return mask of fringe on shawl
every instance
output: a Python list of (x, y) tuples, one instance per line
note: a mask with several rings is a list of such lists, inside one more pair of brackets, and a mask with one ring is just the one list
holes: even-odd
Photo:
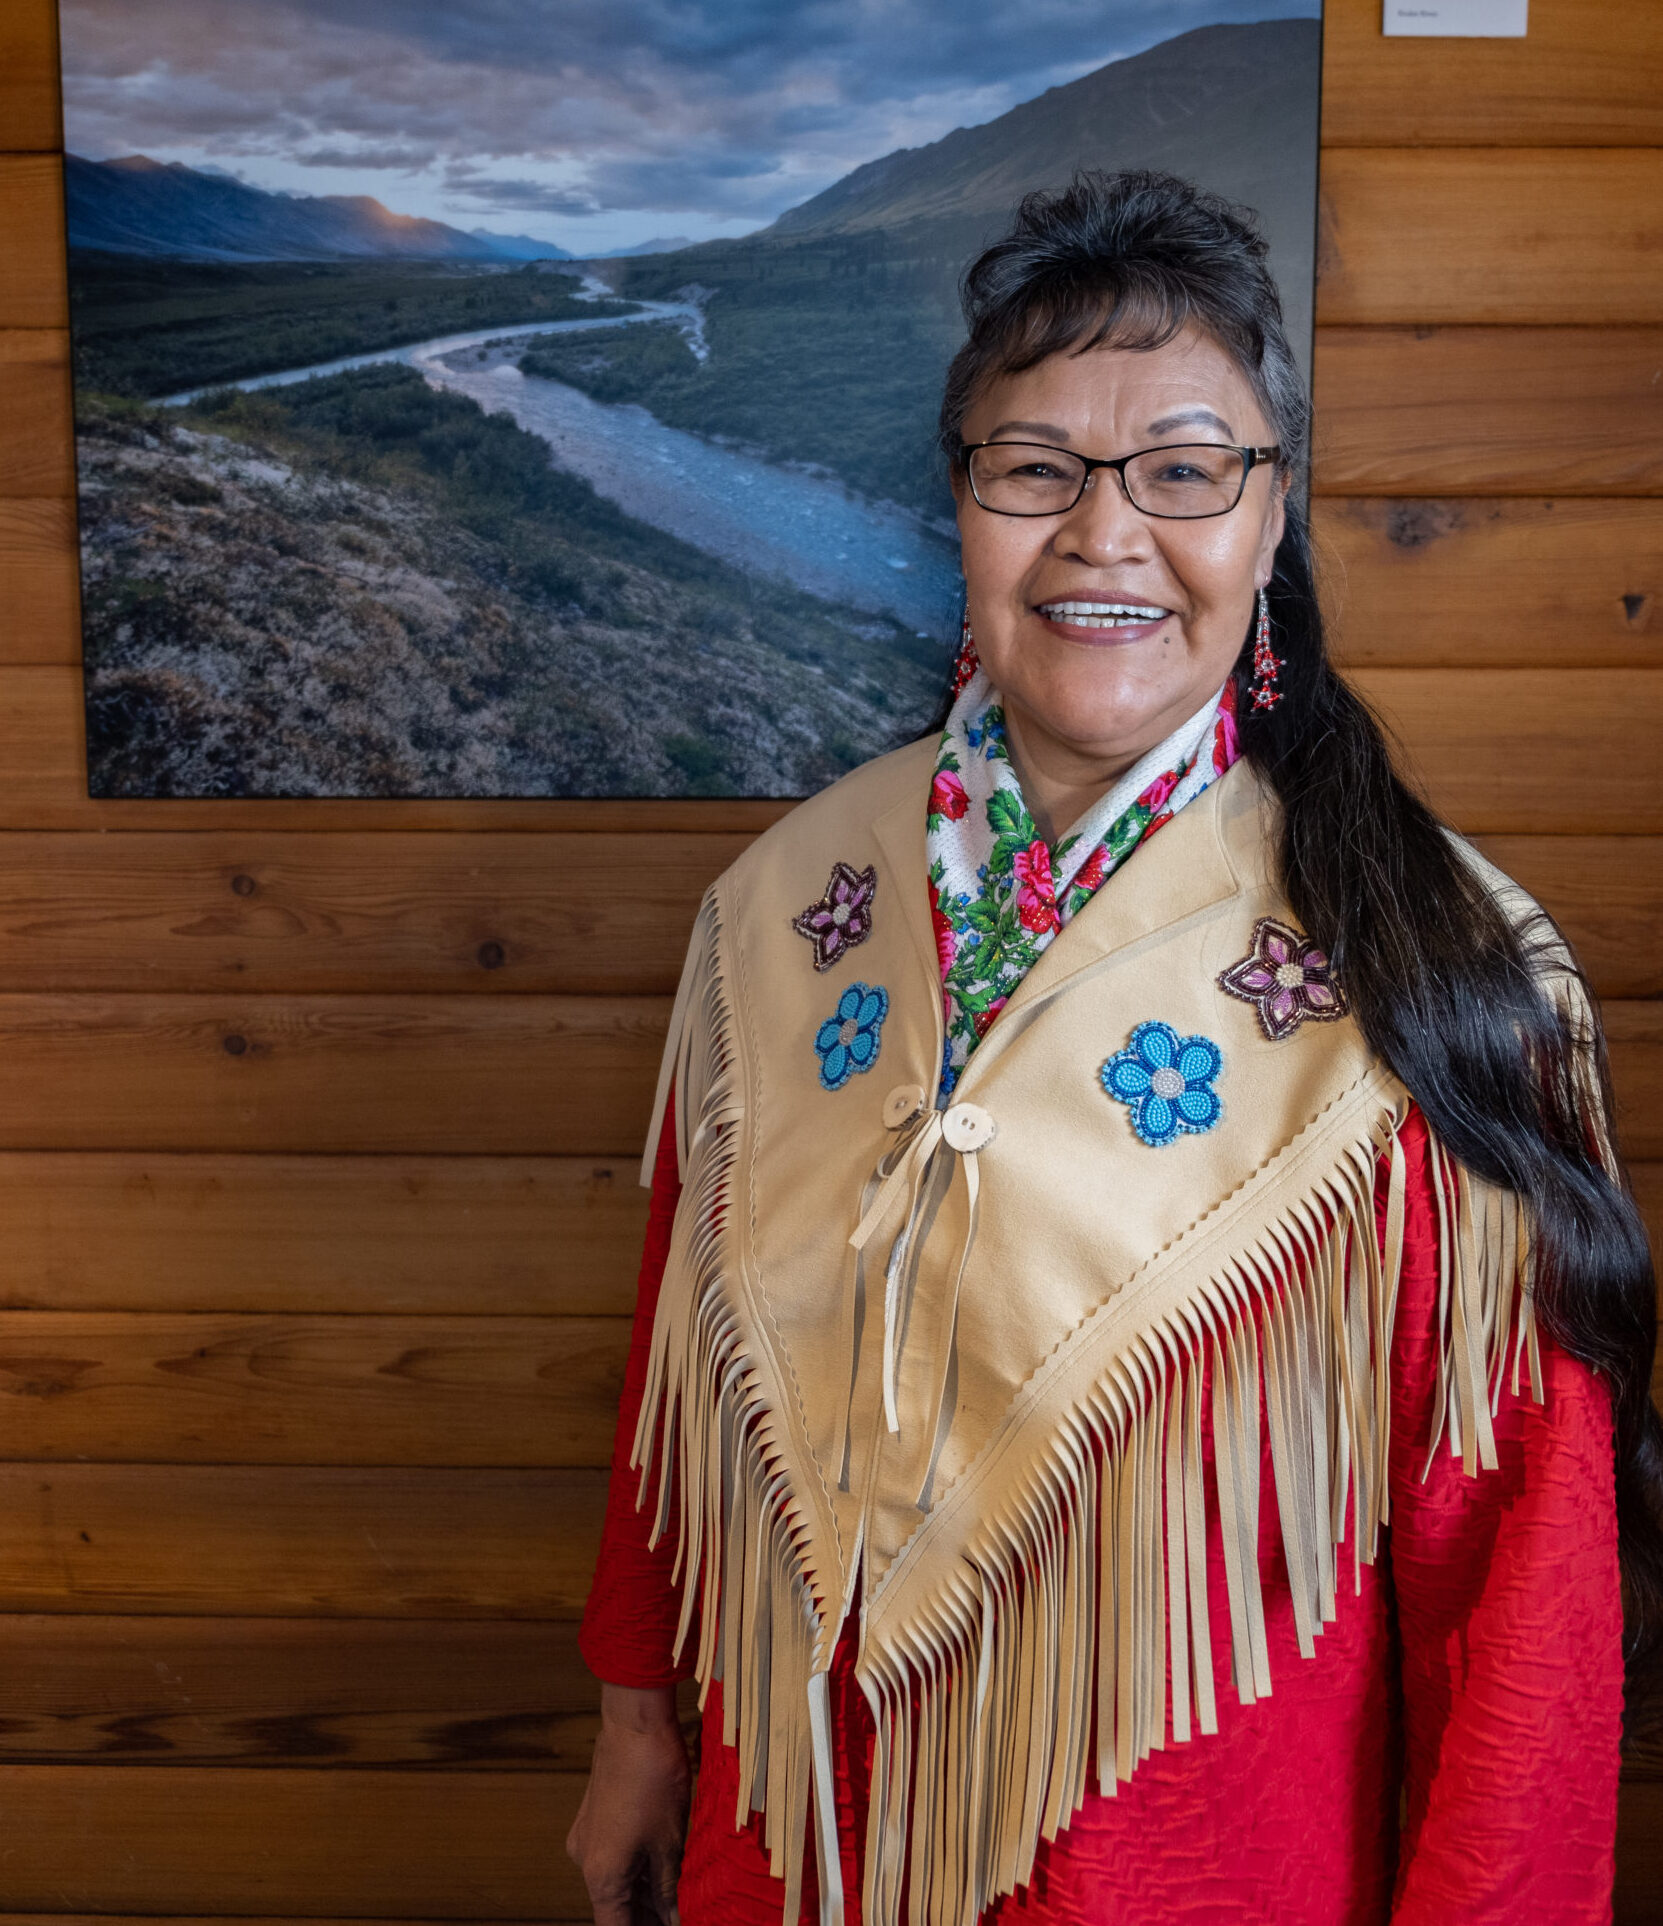
[[(656, 1488), (654, 1544), (674, 1522), (678, 1532), (675, 1571), (683, 1592), (675, 1652), (684, 1651), (697, 1614), (700, 1704), (714, 1679), (723, 1681), (723, 1739), (741, 1759), (736, 1826), (760, 1809), (772, 1873), (787, 1882), (786, 1918), (795, 1926), (800, 1906), (804, 1834), (817, 1740), (825, 1750), (825, 1707), (807, 1730), (803, 1710), (825, 1683), (812, 1672), (822, 1633), (802, 1531), (779, 1459), (775, 1425), (746, 1360), (722, 1262), (722, 1232), (736, 1143), (739, 1100), (732, 1072), (732, 1020), (718, 964), (720, 920), (714, 889), (702, 905), (672, 1018), (648, 1155), (650, 1160), (673, 1078), (683, 1203), (677, 1214), (631, 1460), (641, 1471), (638, 1505)], [(826, 1841), (818, 1836), (824, 1889)], [(823, 1782), (830, 1769), (829, 1755), (818, 1763)]]
[[(1154, 1749), (1218, 1729), (1207, 1584), (1202, 1432), (1211, 1430), (1228, 1601), (1234, 1691), (1247, 1704), (1271, 1692), (1259, 1559), (1261, 1390), (1299, 1649), (1305, 1657), (1334, 1615), (1344, 1561), (1355, 1589), (1388, 1521), (1389, 1361), (1402, 1252), (1406, 1184), (1401, 1105), (1385, 1109), (1305, 1198), (1282, 1206), (1180, 1309), (1133, 1340), (1036, 1452), (1024, 1480), (978, 1524), (951, 1587), (861, 1665), (878, 1732), (866, 1847), (864, 1918), (877, 1925), (954, 1926), (972, 1926), (987, 1905), (1030, 1879), (1037, 1850), (1081, 1808), (1091, 1778), (1110, 1795)], [(815, 1746), (825, 1749), (824, 1717), (805, 1721), (826, 1644), (802, 1528), (779, 1463), (776, 1435), (744, 1353), (723, 1262), (721, 1229), (737, 1135), (728, 1010), (717, 964), (718, 918), (712, 896), (701, 913), (671, 1046), (687, 1207), (679, 1213), (634, 1452), (643, 1497), (657, 1483), (656, 1538), (677, 1518), (683, 1595), (678, 1651), (698, 1618), (700, 1687), (724, 1680), (724, 1739), (740, 1756), (739, 1823), (760, 1808), (772, 1870), (787, 1882), (785, 1921), (795, 1926)], [(1519, 1199), (1473, 1178), (1431, 1138), (1438, 1215), (1440, 1364), (1428, 1469), (1441, 1439), (1470, 1474), (1497, 1463), (1493, 1420), (1505, 1381), (1542, 1399), (1528, 1229)], [(834, 1842), (815, 1830), (824, 1892)], [(1596, 1072), (1588, 1090), (1591, 1128), (1602, 1130)], [(1384, 1239), (1376, 1228), (1380, 1161), (1385, 1160)], [(1567, 1019), (1592, 1036), (1592, 1012), (1567, 1008)]]

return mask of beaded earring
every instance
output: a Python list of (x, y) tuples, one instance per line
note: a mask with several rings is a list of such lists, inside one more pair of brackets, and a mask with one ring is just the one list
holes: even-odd
[(1257, 592), (1257, 618), (1253, 662), (1253, 677), (1250, 688), (1254, 711), (1273, 708), (1282, 698), (1282, 692), (1274, 687), (1280, 669), (1286, 663), (1272, 652), (1270, 644), (1270, 622), (1267, 590), (1261, 586)]
[(979, 669), (979, 661), (967, 611), (962, 620), (960, 640), (952, 678), (951, 697), (955, 700)]

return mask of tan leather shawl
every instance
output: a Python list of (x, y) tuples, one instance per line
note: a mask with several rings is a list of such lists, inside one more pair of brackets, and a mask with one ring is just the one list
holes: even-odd
[[(699, 1680), (722, 1679), (726, 1737), (741, 1754), (740, 1814), (757, 1808), (794, 1923), (811, 1795), (826, 1921), (840, 1920), (824, 1673), (858, 1578), (861, 1594), (859, 1676), (880, 1735), (866, 1849), (864, 1912), (871, 1925), (962, 1926), (1030, 1876), (1038, 1841), (1069, 1823), (1093, 1776), (1109, 1792), (1156, 1746), (1215, 1728), (1203, 1513), (1202, 1424), (1215, 1445), (1235, 1689), (1246, 1702), (1270, 1690), (1256, 1552), (1261, 1386), (1301, 1651), (1334, 1615), (1343, 1562), (1371, 1561), (1386, 1513), (1387, 1377), (1402, 1221), (1404, 1089), (1347, 1021), (1304, 1024), (1277, 1043), (1216, 979), (1249, 951), (1257, 918), (1292, 918), (1274, 877), (1274, 806), (1244, 763), (1183, 810), (1059, 933), (970, 1059), (946, 1118), (932, 1108), (942, 1050), (940, 981), (926, 889), (924, 818), (934, 745), (925, 741), (865, 767), (781, 821), (710, 889), (693, 938), (660, 1085), (673, 1083), (684, 1190), (662, 1290), (635, 1459), (680, 1547), (684, 1640), (697, 1624)], [(1514, 1197), (1480, 1186), (1433, 1147), (1444, 1200), (1440, 1430), (1470, 1470), (1495, 1460), (1490, 1417), (1509, 1363), (1537, 1380), (1523, 1229)], [(1222, 1050), (1220, 1123), (1156, 1149), (1140, 1141), (1098, 1072), (1145, 1018), (1211, 1038)], [(871, 935), (822, 975), (793, 923), (839, 862), (878, 871)], [(821, 1086), (814, 1036), (855, 980), (888, 993), (877, 1061), (833, 1092)], [(1382, 1154), (1390, 1174), (1385, 1251), (1375, 1231), (1374, 1196)]]

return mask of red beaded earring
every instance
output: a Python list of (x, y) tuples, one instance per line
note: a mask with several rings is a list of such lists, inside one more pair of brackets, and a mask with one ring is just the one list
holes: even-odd
[(960, 641), (952, 679), (951, 696), (955, 700), (979, 669), (979, 661), (967, 612), (962, 619)]
[(1250, 687), (1254, 711), (1273, 708), (1282, 698), (1282, 692), (1274, 687), (1280, 669), (1286, 663), (1272, 652), (1270, 644), (1270, 624), (1268, 596), (1264, 587), (1257, 590), (1257, 618), (1253, 662), (1253, 677)]

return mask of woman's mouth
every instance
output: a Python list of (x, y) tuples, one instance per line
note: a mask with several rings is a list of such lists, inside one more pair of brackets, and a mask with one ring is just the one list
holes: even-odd
[(1173, 614), (1164, 606), (1123, 601), (1091, 601), (1070, 599), (1050, 601), (1036, 606), (1036, 612), (1045, 622), (1074, 639), (1085, 641), (1107, 639), (1119, 643), (1145, 639)]

